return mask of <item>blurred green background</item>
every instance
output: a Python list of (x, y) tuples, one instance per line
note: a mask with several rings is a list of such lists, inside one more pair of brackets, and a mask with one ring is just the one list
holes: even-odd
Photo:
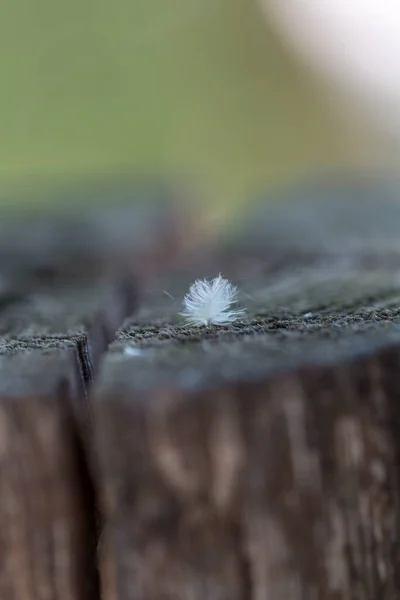
[(0, 107), (1, 130), (0, 190), (3, 203), (31, 197), (38, 201), (37, 191), (52, 186), (62, 186), (110, 176), (154, 174), (183, 177), (192, 182), (211, 206), (233, 206), (258, 190), (270, 188), (305, 173), (346, 162), (346, 141), (329, 112), (323, 96), (287, 52), (265, 22), (255, 0), (68, 0), (3, 0), (0, 9), (0, 62), (1, 66)]

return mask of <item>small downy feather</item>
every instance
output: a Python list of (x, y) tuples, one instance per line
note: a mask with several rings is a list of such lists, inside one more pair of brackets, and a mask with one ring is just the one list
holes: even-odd
[(238, 292), (237, 287), (232, 284), (220, 275), (210, 280), (205, 279), (201, 280), (196, 280), (190, 287), (189, 291), (184, 298), (184, 310), (179, 314), (187, 320), (188, 324), (196, 326), (207, 325), (225, 325), (234, 322), (245, 314), (245, 310), (232, 308), (237, 302)]

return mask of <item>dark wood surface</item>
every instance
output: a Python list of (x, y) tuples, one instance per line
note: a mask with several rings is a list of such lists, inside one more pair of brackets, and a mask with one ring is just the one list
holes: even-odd
[(140, 282), (161, 266), (160, 255), (170, 262), (179, 243), (178, 218), (171, 205), (150, 205), (146, 202), (79, 212), (79, 207), (63, 214), (46, 214), (20, 219), (10, 217), (2, 219), (0, 241), (0, 524), (0, 599), (9, 600), (94, 600), (100, 597), (97, 554), (100, 520), (96, 491), (92, 475), (92, 425), (89, 412), (88, 395), (100, 359), (122, 321), (137, 305)]
[(73, 345), (62, 349), (17, 351), (0, 356), (0, 423), (1, 435), (0, 482), (1, 487), (0, 518), (1, 522), (0, 551), (2, 557), (0, 573), (0, 597), (21, 599), (40, 598), (75, 598), (94, 597), (98, 594), (97, 569), (94, 557), (95, 540), (94, 529), (94, 495), (78, 423), (87, 410), (84, 404), (84, 389)]
[[(0, 274), (3, 255), (15, 261), (16, 269), (4, 268), (4, 293), (0, 292), (0, 480), (4, 490), (0, 508), (2, 554), (11, 558), (0, 562), (0, 597), (69, 600), (236, 600), (396, 600), (400, 595), (399, 399), (400, 395), (400, 208), (395, 185), (368, 179), (337, 182), (326, 180), (278, 198), (277, 204), (261, 202), (218, 235), (198, 238), (199, 222), (185, 220), (183, 209), (163, 213), (131, 208), (51, 221), (58, 252), (44, 252), (40, 240), (45, 217), (30, 224), (32, 242), (0, 245)], [(229, 326), (189, 327), (179, 315), (184, 295), (195, 278), (216, 276), (220, 272), (238, 286), (245, 315)], [(130, 237), (129, 218), (138, 234)], [(35, 247), (42, 257), (35, 262)]]

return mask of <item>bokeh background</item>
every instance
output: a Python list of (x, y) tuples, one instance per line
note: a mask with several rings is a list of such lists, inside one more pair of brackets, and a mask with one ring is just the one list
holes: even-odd
[(303, 68), (262, 14), (258, 3), (247, 0), (112, 0), (3, 0), (0, 11), (0, 198), (2, 205), (24, 206), (56, 201), (55, 189), (111, 178), (161, 175), (173, 179), (182, 178), (192, 186), (207, 211), (232, 212), (253, 196), (309, 174), (347, 166), (357, 161), (357, 151), (349, 133), (331, 109), (327, 98), (309, 72)]

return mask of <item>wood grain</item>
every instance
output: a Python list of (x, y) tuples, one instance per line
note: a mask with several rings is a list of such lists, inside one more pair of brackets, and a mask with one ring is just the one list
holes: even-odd
[[(379, 205), (342, 200), (336, 204), (306, 201), (301, 206), (259, 207), (258, 211), (192, 260), (158, 278), (143, 298), (139, 310), (124, 323), (103, 361), (92, 397), (97, 483), (105, 524), (99, 552), (105, 600), (157, 599), (286, 600), (320, 599), (337, 600), (395, 599), (400, 595), (399, 566), (399, 422), (398, 413), (400, 350), (400, 248), (395, 223), (399, 223), (399, 209), (391, 196)], [(184, 294), (194, 278), (217, 275), (219, 270), (241, 288), (240, 303), (248, 310), (244, 318), (229, 326), (194, 328), (187, 325), (178, 314)]]
[(1, 492), (0, 515), (0, 550), (2, 558), (0, 565), (0, 596), (16, 600), (49, 598), (78, 600), (97, 597), (98, 589), (96, 564), (93, 558), (94, 538), (94, 495), (84, 451), (80, 419), (84, 414), (85, 394), (75, 351), (72, 346), (65, 349), (19, 351), (0, 356), (0, 482)]
[(94, 209), (73, 213), (41, 215), (23, 220), (6, 219), (1, 223), (0, 244), (0, 554), (0, 597), (9, 600), (98, 600), (100, 596), (96, 551), (99, 529), (97, 494), (92, 477), (91, 450), (92, 428), (87, 399), (99, 359), (125, 317), (134, 310), (138, 300), (138, 282), (162, 264), (158, 254), (168, 263), (179, 243), (175, 220), (168, 205), (146, 207), (146, 201), (141, 205)]

